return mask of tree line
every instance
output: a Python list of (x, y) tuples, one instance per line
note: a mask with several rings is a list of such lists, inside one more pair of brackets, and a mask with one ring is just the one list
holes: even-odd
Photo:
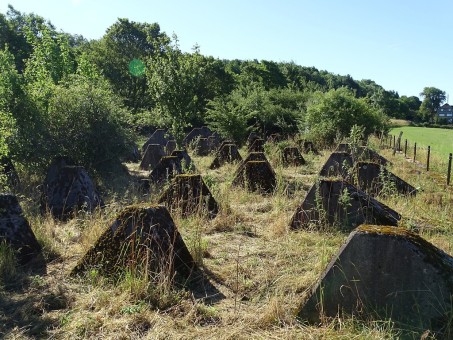
[[(388, 91), (371, 80), (355, 80), (349, 75), (344, 76), (289, 62), (277, 62), (262, 60), (222, 60), (203, 55), (197, 45), (190, 53), (181, 51), (177, 36), (169, 36), (155, 23), (140, 23), (121, 18), (108, 28), (102, 38), (90, 41), (78, 35), (71, 35), (58, 30), (48, 21), (38, 15), (22, 13), (10, 6), (7, 13), (0, 15), (0, 155), (7, 156), (28, 169), (42, 169), (55, 155), (69, 156), (77, 162), (91, 169), (100, 170), (127, 154), (139, 134), (145, 134), (158, 127), (168, 128), (179, 142), (190, 127), (208, 125), (225, 137), (242, 143), (250, 132), (254, 131), (264, 135), (274, 133), (288, 134), (301, 133), (312, 139), (329, 144), (349, 134), (352, 125), (360, 125), (366, 134), (387, 130), (388, 117), (425, 121), (433, 120), (435, 109), (445, 100), (445, 93), (434, 88), (424, 88), (423, 102), (416, 96), (400, 96), (394, 91)], [(429, 89), (440, 91), (440, 97), (432, 96)]]

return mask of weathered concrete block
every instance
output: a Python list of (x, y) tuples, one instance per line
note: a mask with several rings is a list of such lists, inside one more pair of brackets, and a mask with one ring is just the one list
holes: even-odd
[(216, 169), (227, 163), (239, 162), (243, 160), (240, 154), (236, 145), (234, 144), (223, 144), (222, 148), (217, 152), (213, 161), (210, 166), (210, 169)]
[(206, 156), (210, 153), (210, 149), (208, 141), (208, 139), (203, 137), (201, 137), (193, 140), (193, 142), (194, 154), (198, 156)]
[(150, 181), (154, 183), (161, 183), (172, 179), (175, 175), (180, 174), (183, 172), (180, 159), (176, 156), (163, 156), (160, 160), (156, 167), (151, 171), (150, 176)]
[(67, 160), (60, 158), (50, 166), (42, 188), (41, 203), (41, 213), (51, 212), (52, 216), (58, 219), (65, 219), (70, 217), (74, 213), (81, 210), (91, 212), (96, 208), (104, 205), (102, 200), (88, 174), (83, 167), (65, 165)]
[(165, 149), (166, 155), (170, 155), (176, 150), (177, 146), (177, 144), (175, 140), (168, 140), (167, 145), (166, 143)]
[(333, 152), (329, 157), (319, 172), (319, 176), (324, 177), (340, 177), (344, 179), (349, 178), (353, 172), (353, 166), (354, 162), (350, 154), (345, 152)]
[(211, 130), (208, 127), (204, 126), (200, 128), (195, 128), (190, 132), (189, 132), (183, 140), (183, 146), (187, 146), (193, 142), (198, 138), (207, 138), (213, 134)]
[(319, 153), (316, 148), (313, 142), (304, 140), (305, 141), (300, 141), (302, 150), (304, 154), (310, 153), (310, 152), (316, 155), (320, 154)]
[(385, 189), (397, 192), (404, 195), (416, 195), (417, 189), (386, 169), (378, 163), (368, 162), (357, 162), (355, 166), (357, 178), (357, 187), (371, 195), (378, 195)]
[(248, 152), (264, 152), (264, 146), (265, 142), (264, 139), (258, 138), (256, 138), (253, 142), (248, 148)]
[(154, 132), (148, 140), (143, 144), (142, 148), (142, 152), (144, 153), (149, 144), (158, 144), (164, 147), (165, 147), (169, 139), (170, 140), (174, 140), (174, 137), (164, 129), (158, 129), (154, 131)]
[(401, 228), (364, 225), (353, 231), (337, 255), (330, 263), (321, 277), (308, 294), (298, 314), (298, 319), (318, 324), (323, 318), (353, 316), (362, 319), (393, 320), (399, 328), (418, 331), (421, 335), (425, 330), (437, 331), (440, 338), (451, 336), (453, 330), (451, 320), (453, 285), (453, 258), (431, 244), (419, 236)]
[(166, 154), (162, 145), (158, 144), (149, 144), (147, 147), (140, 164), (140, 168), (144, 170), (151, 170), (156, 167), (162, 157), (166, 155)]
[(240, 168), (237, 172), (232, 184), (237, 186), (241, 186), (245, 188), (249, 191), (254, 191), (262, 193), (272, 193), (276, 187), (276, 179), (275, 174), (268, 161), (246, 161)]
[(345, 152), (351, 155), (354, 162), (363, 161), (368, 161), (384, 165), (390, 164), (390, 162), (384, 157), (379, 154), (375, 151), (365, 146), (352, 146), (351, 144), (343, 143), (338, 145), (336, 152)]
[(216, 133), (214, 133), (214, 134), (208, 137), (208, 144), (210, 152), (217, 150), (218, 150), (219, 147), (221, 143), (221, 137)]
[(233, 144), (237, 145), (236, 144), (233, 140), (230, 139), (226, 139), (228, 140), (224, 140), (219, 144), (218, 149), (219, 150), (226, 144)]
[(250, 132), (249, 137), (248, 135), (246, 144), (249, 148), (252, 145), (255, 140), (256, 139), (260, 138), (257, 133), (253, 132)]
[(189, 276), (195, 264), (167, 209), (162, 206), (131, 206), (124, 209), (104, 232), (93, 246), (72, 270), (72, 274), (80, 273), (92, 267), (107, 275), (114, 275), (128, 267), (136, 270), (140, 270), (152, 276), (157, 273), (166, 274), (171, 281), (175, 272), (185, 276)]
[(16, 197), (9, 194), (0, 194), (0, 242), (5, 241), (17, 251), (19, 261), (22, 265), (33, 259), (41, 253), (41, 248), (28, 222), (24, 216), (21, 208)]
[(398, 213), (378, 201), (352, 185), (346, 182), (339, 180), (321, 180), (310, 189), (305, 197), (301, 205), (297, 208), (295, 213), (292, 218), (290, 225), (292, 229), (316, 227), (320, 229), (333, 227), (346, 230), (351, 230), (362, 224), (392, 225), (396, 226), (401, 217)]
[(278, 133), (272, 133), (267, 139), (268, 142), (276, 143), (285, 140), (285, 137)]
[(201, 176), (202, 175), (192, 174), (175, 175), (170, 186), (161, 196), (157, 203), (164, 204), (171, 212), (175, 211), (180, 213), (184, 216), (195, 214), (205, 215), (213, 219), (218, 214), (218, 206), (209, 189), (204, 182)]
[(299, 151), (300, 150), (296, 147), (285, 147), (282, 152), (281, 156), (282, 158), (281, 159), (283, 166), (298, 166), (306, 164), (305, 160)]
[[(264, 153), (262, 152), (250, 152), (245, 159), (240, 162), (236, 171), (235, 172), (234, 177), (238, 177), (239, 175), (245, 171), (245, 164), (250, 161), (264, 161), (269, 163)], [(274, 176), (275, 178), (275, 174), (274, 172)]]
[(179, 160), (181, 165), (182, 172), (185, 173), (192, 173), (197, 171), (197, 170), (191, 158), (187, 152), (186, 150), (175, 150), (172, 152), (172, 156), (176, 156)]

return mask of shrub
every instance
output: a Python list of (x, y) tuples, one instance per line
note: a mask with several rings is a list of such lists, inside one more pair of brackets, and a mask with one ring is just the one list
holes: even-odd
[(311, 139), (328, 145), (333, 144), (336, 138), (345, 138), (349, 133), (352, 125), (356, 125), (364, 127), (364, 134), (367, 136), (376, 131), (382, 131), (387, 130), (387, 117), (380, 111), (371, 107), (362, 99), (355, 98), (352, 92), (345, 88), (340, 88), (335, 90), (331, 90), (326, 93), (315, 93), (312, 98), (307, 107), (307, 111), (302, 126), (303, 131), (307, 131)]
[(120, 156), (128, 150), (132, 139), (131, 132), (127, 130), (126, 120), (128, 112), (123, 106), (121, 100), (115, 95), (104, 78), (89, 78), (78, 75), (73, 75), (66, 81), (56, 86), (51, 97), (48, 110), (48, 129), (51, 140), (49, 141), (50, 155), (54, 156), (58, 155), (71, 157), (74, 161), (87, 167), (102, 171), (109, 164), (118, 160)]

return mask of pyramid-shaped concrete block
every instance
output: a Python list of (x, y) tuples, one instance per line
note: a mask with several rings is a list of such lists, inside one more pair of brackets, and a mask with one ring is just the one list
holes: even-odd
[(345, 244), (341, 248), (338, 254), (329, 264), (319, 280), (307, 294), (298, 315), (299, 320), (317, 324), (325, 318), (351, 317), (369, 320), (393, 320), (399, 329), (415, 330), (421, 333), (427, 330), (438, 332), (440, 339), (453, 332), (451, 320), (453, 285), (453, 258), (420, 237), (402, 228), (395, 227), (362, 225), (351, 233)]
[(42, 213), (50, 212), (52, 216), (58, 219), (65, 219), (71, 217), (72, 214), (81, 211), (86, 211), (91, 212), (96, 208), (104, 205), (103, 201), (97, 191), (93, 182), (84, 168), (79, 166), (65, 165), (69, 163), (63, 158), (59, 158), (50, 166), (46, 178), (42, 187), (41, 201), (40, 208)]
[(186, 150), (174, 150), (170, 156), (174, 156), (178, 158), (181, 165), (182, 174), (183, 173), (192, 173), (197, 172), (197, 170), (191, 158), (187, 152)]
[(319, 177), (329, 177), (327, 178), (335, 177), (339, 177), (345, 179), (350, 177), (353, 171), (353, 166), (354, 162), (350, 154), (345, 152), (333, 152), (326, 161), (322, 167), (319, 173)]
[(211, 152), (217, 150), (219, 147), (222, 141), (222, 139), (218, 133), (214, 132), (211, 136), (208, 137), (208, 142), (209, 148)]
[(210, 169), (216, 169), (220, 167), (226, 163), (241, 162), (242, 158), (240, 154), (236, 145), (236, 144), (231, 143), (229, 144), (223, 144), (223, 145), (219, 151), (215, 154), (215, 157), (213, 161), (210, 166)]
[(214, 219), (218, 212), (218, 206), (209, 189), (204, 182), (201, 175), (193, 174), (182, 174), (174, 177), (170, 186), (161, 196), (157, 202), (168, 207), (169, 211), (179, 213), (183, 216), (187, 216), (195, 214), (207, 216)]
[(76, 274), (95, 267), (99, 272), (105, 275), (114, 275), (120, 273), (126, 268), (143, 271), (151, 276), (159, 273), (168, 275), (171, 281), (175, 272), (188, 277), (195, 265), (193, 259), (173, 221), (166, 207), (160, 206), (150, 206), (140, 205), (126, 207), (115, 219), (73, 269), (71, 274)]
[(232, 184), (236, 186), (241, 186), (250, 191), (268, 194), (273, 192), (276, 187), (276, 180), (275, 173), (267, 160), (263, 161), (256, 161), (250, 160), (243, 163), (240, 167), (239, 171), (237, 171), (236, 176), (233, 181)]
[(305, 160), (297, 147), (285, 147), (282, 152), (281, 155), (281, 159), (283, 166), (300, 166), (306, 164)]
[(225, 140), (224, 140), (219, 144), (218, 149), (219, 150), (226, 144), (233, 144), (237, 145), (233, 140), (229, 139)]
[(41, 248), (28, 222), (24, 216), (16, 196), (8, 194), (0, 194), (0, 243), (4, 241), (17, 251), (18, 259), (21, 264), (25, 264), (38, 256), (41, 252)]
[(311, 152), (312, 153), (316, 155), (320, 154), (319, 153), (316, 148), (313, 142), (304, 140), (305, 141), (300, 141), (300, 145), (303, 152), (303, 153), (307, 154)]
[(265, 142), (264, 139), (260, 138), (256, 138), (253, 142), (248, 148), (248, 152), (264, 152), (264, 146)]
[(291, 229), (306, 228), (315, 228), (319, 229), (330, 228), (336, 228), (344, 230), (351, 230), (364, 223), (380, 225), (392, 225), (396, 226), (401, 217), (397, 212), (358, 189), (351, 184), (340, 180), (329, 180), (325, 179), (315, 183), (305, 197), (302, 203), (296, 210), (290, 223)]
[(183, 141), (182, 145), (187, 146), (193, 142), (198, 138), (207, 138), (213, 134), (211, 130), (208, 127), (204, 126), (200, 128), (195, 128), (190, 131), (183, 140)]
[(343, 143), (338, 145), (336, 152), (345, 152), (351, 155), (354, 162), (363, 161), (367, 161), (377, 163), (383, 165), (391, 164), (387, 159), (375, 151), (365, 146), (357, 146), (346, 143)]
[(210, 152), (211, 149), (210, 148), (209, 143), (207, 138), (201, 137), (193, 140), (192, 145), (194, 154), (198, 156), (207, 156)]
[(144, 153), (149, 144), (158, 144), (164, 147), (165, 147), (168, 141), (168, 140), (172, 140), (175, 138), (169, 133), (163, 129), (158, 129), (154, 131), (154, 132), (148, 140), (143, 144), (142, 148), (142, 152)]
[(163, 156), (160, 160), (156, 167), (152, 170), (149, 177), (151, 182), (156, 183), (156, 184), (165, 182), (171, 180), (175, 175), (183, 173), (183, 170), (181, 164), (181, 160), (176, 156)]
[(257, 133), (253, 132), (251, 132), (248, 137), (247, 140), (246, 144), (248, 148), (252, 146), (252, 145), (256, 139), (260, 139), (260, 138)]
[(372, 195), (377, 195), (383, 193), (386, 191), (392, 194), (395, 192), (405, 195), (416, 195), (417, 189), (399, 177), (387, 170), (384, 166), (377, 163), (369, 162), (357, 162), (355, 166), (356, 172), (357, 187), (366, 192)]
[(149, 144), (147, 147), (140, 164), (140, 168), (144, 170), (151, 170), (156, 167), (162, 157), (166, 155), (165, 151), (163, 146), (159, 144)]
[(175, 140), (168, 140), (167, 145), (166, 143), (165, 150), (167, 156), (171, 155), (173, 151), (177, 149), (177, 144)]
[[(239, 175), (245, 171), (245, 164), (250, 161), (263, 161), (269, 163), (264, 153), (262, 152), (250, 152), (245, 159), (240, 162), (236, 171), (235, 172), (234, 177), (238, 177)], [(275, 174), (274, 172), (274, 176), (275, 178)]]
[(282, 141), (285, 140), (285, 137), (282, 135), (278, 133), (272, 133), (267, 139), (268, 142), (277, 143)]

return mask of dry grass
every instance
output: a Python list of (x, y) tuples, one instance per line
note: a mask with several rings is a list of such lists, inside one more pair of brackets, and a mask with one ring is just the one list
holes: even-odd
[[(266, 150), (278, 177), (278, 188), (273, 195), (265, 196), (230, 187), (236, 165), (227, 165), (217, 170), (208, 170), (213, 157), (192, 157), (196, 165), (220, 206), (219, 215), (213, 220), (197, 217), (185, 218), (174, 216), (174, 220), (197, 263), (201, 266), (210, 284), (209, 290), (201, 284), (157, 291), (156, 285), (139, 276), (127, 276), (115, 282), (100, 276), (94, 270), (79, 278), (68, 277), (68, 272), (108, 225), (119, 210), (126, 204), (138, 201), (154, 202), (158, 192), (149, 196), (139, 195), (131, 186), (117, 191), (128, 194), (121, 196), (111, 191), (107, 209), (92, 215), (80, 215), (66, 223), (54, 222), (49, 216), (39, 217), (33, 201), (22, 200), (29, 220), (40, 241), (45, 247), (47, 273), (35, 273), (30, 269), (25, 269), (10, 282), (15, 288), (1, 288), (0, 296), (0, 336), (13, 339), (42, 338), (67, 339), (263, 339), (392, 339), (398, 334), (388, 322), (360, 322), (353, 319), (337, 319), (320, 326), (306, 325), (296, 320), (295, 314), (307, 289), (315, 282), (348, 235), (340, 232), (333, 233), (300, 231), (289, 231), (288, 224), (293, 212), (315, 180), (318, 171), (330, 152), (324, 152), (321, 156), (305, 155), (307, 166), (283, 168), (278, 164), (275, 145)], [(453, 212), (450, 208), (453, 197), (452, 190), (439, 182), (439, 176), (432, 172), (427, 173), (416, 164), (407, 161), (400, 155), (392, 156), (390, 150), (382, 153), (393, 162), (392, 171), (421, 190), (415, 199), (396, 196), (378, 198), (405, 216), (401, 225), (419, 230), (422, 236), (449, 253), (453, 252)], [(150, 297), (159, 293), (162, 305), (152, 302)]]

